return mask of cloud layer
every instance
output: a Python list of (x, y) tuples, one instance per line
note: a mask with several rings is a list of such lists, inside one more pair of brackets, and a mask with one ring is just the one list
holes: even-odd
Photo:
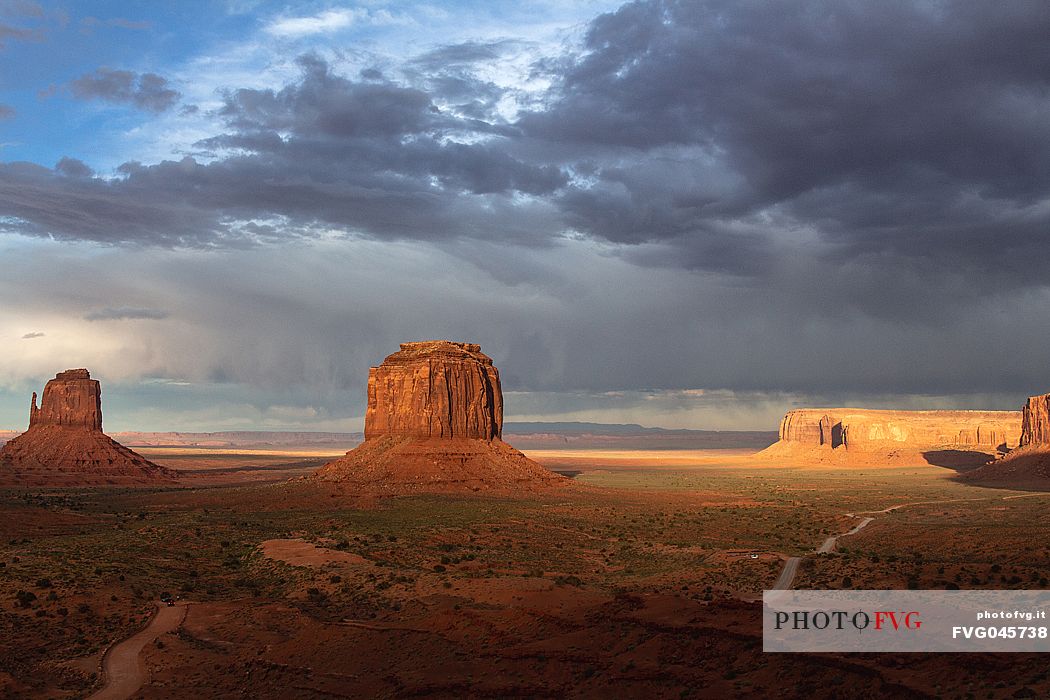
[[(324, 397), (309, 404), (321, 414), (355, 411), (325, 387), (359, 391), (364, 370), (404, 339), (443, 336), (483, 341), (520, 392), (669, 392), (702, 388), (755, 397), (885, 398), (918, 395), (985, 397), (998, 406), (1046, 388), (1050, 190), (1050, 10), (1042, 3), (909, 2), (786, 3), (644, 0), (592, 19), (579, 38), (552, 48), (521, 37), (499, 37), (426, 47), (398, 57), (303, 49), (282, 85), (230, 84), (221, 91), (191, 152), (98, 173), (73, 152), (53, 166), (0, 161), (0, 231), (13, 234), (15, 253), (60, 241), (79, 253), (54, 263), (68, 272), (100, 257), (81, 253), (101, 243), (112, 265), (139, 270), (128, 280), (102, 275), (96, 296), (71, 305), (43, 294), (39, 311), (67, 321), (158, 320), (157, 324), (89, 324), (135, 358), (133, 374), (268, 388), (275, 402), (307, 401), (295, 385)], [(158, 73), (100, 69), (69, 83), (74, 97), (111, 101), (172, 119), (181, 95)], [(309, 17), (282, 15), (259, 25), (264, 36), (297, 47), (391, 15), (334, 10)], [(43, 328), (57, 356), (63, 334), (32, 324), (14, 337)]]
[(69, 88), (73, 96), (78, 99), (89, 100), (95, 99), (109, 102), (129, 104), (141, 109), (153, 112), (162, 112), (172, 107), (179, 99), (179, 92), (169, 87), (166, 79), (154, 73), (136, 74), (130, 71), (112, 69), (101, 67), (70, 82)]

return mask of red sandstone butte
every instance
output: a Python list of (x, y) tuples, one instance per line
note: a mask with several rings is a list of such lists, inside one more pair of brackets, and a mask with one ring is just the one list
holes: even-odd
[(497, 439), (501, 437), (503, 408), (499, 374), (491, 359), (482, 353), (479, 345), (446, 341), (402, 342), (400, 351), (387, 357), (381, 365), (370, 369), (368, 384), (368, 402), (365, 424), (365, 439), (386, 435), (419, 438), (464, 438), (486, 440)]
[(1033, 488), (1044, 490), (1050, 488), (1050, 393), (1029, 397), (1022, 411), (1019, 446), (1003, 458), (964, 475), (966, 479), (994, 485), (1005, 485), (1022, 488)]
[(112, 484), (126, 485), (173, 481), (177, 473), (152, 463), (103, 434), (100, 385), (86, 369), (72, 369), (58, 374), (46, 384), (38, 408), (36, 392), (32, 397), (28, 430), (5, 444), (0, 450), (0, 483), (9, 485), (68, 486)]
[(388, 356), (379, 367), (370, 368), (364, 443), (341, 458), (322, 467), (316, 474), (316, 479), (351, 483), (367, 493), (388, 494), (423, 492), (515, 492), (543, 490), (564, 485), (570, 481), (542, 467), (502, 441), (503, 401), (498, 370), (477, 344), (438, 340), (402, 343), (400, 351)]

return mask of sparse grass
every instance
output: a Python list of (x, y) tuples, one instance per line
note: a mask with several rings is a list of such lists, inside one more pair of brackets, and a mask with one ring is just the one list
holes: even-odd
[[(366, 620), (394, 612), (434, 592), (454, 595), (472, 585), (513, 577), (532, 586), (619, 594), (624, 592), (668, 594), (701, 602), (728, 596), (756, 596), (777, 578), (781, 557), (810, 553), (830, 534), (842, 532), (854, 522), (846, 514), (923, 501), (945, 501), (882, 514), (862, 533), (840, 541), (840, 552), (809, 558), (798, 574), (798, 587), (888, 587), (1043, 588), (1050, 559), (1050, 496), (1002, 500), (1013, 492), (972, 487), (943, 478), (944, 471), (931, 468), (860, 470), (750, 469), (714, 465), (691, 469), (622, 469), (582, 475), (578, 481), (590, 487), (547, 499), (524, 500), (416, 495), (365, 504), (307, 482), (160, 490), (106, 489), (10, 491), (0, 495), (0, 671), (16, 677), (40, 677), (41, 664), (88, 656), (140, 626), (162, 590), (196, 601), (229, 601), (247, 598), (288, 602), (318, 620)], [(322, 547), (365, 557), (369, 566), (309, 568), (264, 558), (257, 547), (264, 540), (298, 537)], [(71, 673), (48, 682), (71, 693), (82, 692), (94, 681)], [(762, 559), (737, 556), (734, 551), (767, 552)]]

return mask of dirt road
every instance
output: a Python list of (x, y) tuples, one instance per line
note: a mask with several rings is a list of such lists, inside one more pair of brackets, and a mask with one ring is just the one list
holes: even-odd
[[(849, 517), (860, 517), (860, 515), (872, 515), (887, 514), (899, 509), (910, 506), (985, 500), (995, 500), (982, 497), (977, 498), (937, 500), (902, 503), (890, 506), (880, 510), (844, 514)], [(787, 590), (791, 588), (799, 566), (803, 557), (790, 557), (785, 562), (784, 567), (771, 590)], [(839, 538), (849, 536), (857, 533), (873, 521), (874, 517), (864, 517), (857, 525), (845, 532), (827, 538), (815, 553), (829, 553), (833, 551)], [(1004, 500), (1027, 497), (1046, 496), (1045, 493), (1005, 496), (1000, 498)]]
[(158, 603), (158, 610), (148, 626), (140, 632), (110, 648), (106, 654), (103, 663), (105, 683), (102, 689), (90, 696), (89, 700), (125, 700), (138, 691), (145, 682), (148, 675), (138, 656), (144, 647), (155, 640), (161, 635), (176, 630), (184, 621), (188, 605), (183, 602), (173, 607)]
[[(803, 557), (790, 557), (786, 562), (779, 576), (771, 590), (789, 590), (791, 587), (801, 561)], [(871, 517), (866, 517), (848, 531), (827, 538), (815, 552), (820, 553), (828, 553), (833, 551), (839, 538), (856, 534), (875, 519)], [(893, 509), (902, 506), (895, 506), (886, 510), (877, 512), (889, 512)], [(851, 517), (858, 517), (852, 514), (847, 514)]]

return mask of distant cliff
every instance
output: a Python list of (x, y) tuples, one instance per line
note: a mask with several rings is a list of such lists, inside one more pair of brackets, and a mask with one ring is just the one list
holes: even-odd
[[(890, 463), (895, 464), (969, 460), (975, 465), (992, 459), (995, 454), (1017, 446), (1021, 438), (1022, 413), (1017, 411), (906, 411), (841, 408), (791, 410), (780, 423), (779, 441), (759, 454), (764, 457), (782, 459), (792, 462), (862, 462), (868, 464)], [(953, 463), (944, 466), (962, 466)]]

